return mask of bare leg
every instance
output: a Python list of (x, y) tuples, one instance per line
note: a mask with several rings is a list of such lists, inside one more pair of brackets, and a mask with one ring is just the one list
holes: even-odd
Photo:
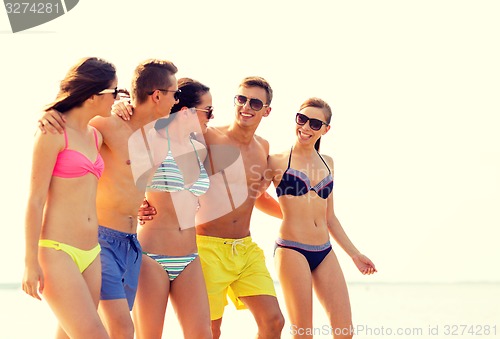
[(280, 338), (284, 323), (284, 319), (278, 304), (277, 298), (269, 295), (260, 295), (256, 296), (239, 297), (242, 301), (249, 309), (252, 313), (256, 321), (258, 328), (258, 333), (256, 338), (267, 339), (271, 339)]
[(335, 253), (331, 251), (319, 266), (313, 271), (313, 285), (318, 298), (325, 310), (330, 321), (330, 324), (335, 334), (333, 338), (352, 338), (351, 330), (352, 326), (351, 311), (349, 297), (346, 283)]
[[(95, 296), (92, 295), (98, 287), (94, 284), (99, 281), (100, 269), (100, 262), (97, 258), (87, 269), (85, 277), (80, 273), (76, 265), (67, 253), (48, 248), (40, 248), (39, 255), (40, 261), (45, 277), (45, 287), (43, 295), (58, 319), (61, 327), (68, 336), (72, 338), (109, 338), (101, 321), (96, 311)], [(58, 330), (58, 335), (65, 337), (63, 331)]]
[(143, 256), (140, 273), (137, 293), (133, 309), (133, 315), (137, 339), (160, 339), (162, 336), (164, 322), (169, 293), (170, 283), (168, 275), (165, 271), (156, 261), (149, 257)]
[(95, 306), (96, 312), (98, 307), (100, 297), (101, 283), (102, 282), (101, 273), (102, 265), (101, 267), (100, 255), (95, 260), (82, 274), (87, 284), (92, 297), (93, 302)]
[(100, 301), (98, 310), (100, 315), (111, 338), (116, 339), (134, 339), (134, 325), (131, 318), (127, 300), (124, 297), (123, 299), (105, 300)]
[(294, 338), (312, 338), (312, 329), (313, 325), (312, 310), (312, 280), (310, 268), (305, 257), (300, 253), (291, 249), (281, 248), (277, 248), (275, 254), (275, 265), (283, 292), (289, 318), (291, 323), (290, 332)]
[(211, 325), (212, 335), (214, 339), (219, 339), (221, 335), (221, 330), (222, 318), (218, 318), (220, 319), (213, 320), (211, 321)]
[(172, 282), (171, 295), (171, 301), (177, 315), (184, 334), (184, 338), (193, 339), (199, 339), (212, 338), (210, 319), (210, 313), (208, 300), (205, 283), (199, 258), (196, 258), (193, 262), (189, 264), (181, 274)]
[(56, 335), (56, 339), (69, 339), (69, 337), (60, 325), (59, 324), (57, 330)]

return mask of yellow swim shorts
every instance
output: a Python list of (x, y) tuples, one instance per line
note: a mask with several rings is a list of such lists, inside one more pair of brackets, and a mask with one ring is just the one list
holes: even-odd
[(229, 239), (197, 235), (198, 252), (201, 262), (209, 299), (211, 320), (222, 319), (225, 307), (228, 303), (227, 294), (238, 310), (247, 308), (239, 297), (263, 295), (276, 296), (273, 281), (266, 266), (264, 254), (257, 244), (252, 241), (251, 236), (240, 239)]

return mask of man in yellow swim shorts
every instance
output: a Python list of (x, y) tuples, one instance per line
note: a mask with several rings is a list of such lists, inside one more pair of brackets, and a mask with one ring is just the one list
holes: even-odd
[[(280, 218), (282, 216), (279, 204), (265, 193), (264, 173), (267, 169), (267, 160), (269, 153), (269, 142), (254, 134), (262, 119), (271, 113), (272, 90), (268, 82), (260, 77), (247, 77), (242, 81), (234, 98), (235, 108), (235, 118), (229, 126), (215, 127), (208, 127), (207, 132), (196, 136), (198, 140), (206, 145), (208, 153), (205, 163), (205, 167), (210, 176), (210, 187), (206, 193), (199, 198), (199, 209), (196, 215), (196, 227), (198, 251), (207, 288), (212, 324), (212, 334), (215, 339), (220, 338), (222, 318), (228, 295), (238, 309), (249, 309), (256, 320), (259, 338), (279, 338), (284, 324), (284, 319), (278, 304), (273, 281), (266, 266), (263, 252), (250, 238), (250, 220), (254, 206), (268, 214)], [(141, 220), (151, 220), (153, 212), (141, 211)]]
[(273, 199), (267, 199), (264, 192), (264, 172), (267, 168), (267, 158), (269, 154), (269, 142), (254, 134), (261, 120), (269, 115), (271, 111), (272, 90), (268, 82), (260, 77), (247, 77), (241, 83), (234, 99), (235, 107), (235, 118), (229, 126), (209, 127), (201, 141), (206, 143), (208, 152), (206, 168), (210, 175), (210, 189), (200, 199), (200, 208), (196, 216), (197, 222), (196, 226), (198, 249), (206, 282), (211, 314), (213, 338), (219, 338), (221, 333), (220, 328), (228, 294), (238, 309), (247, 308), (251, 311), (258, 325), (259, 337), (266, 338), (279, 338), (284, 324), (284, 319), (279, 307), (272, 280), (266, 267), (263, 251), (250, 238), (250, 220), (254, 206), (271, 215), (281, 217), (279, 206)]

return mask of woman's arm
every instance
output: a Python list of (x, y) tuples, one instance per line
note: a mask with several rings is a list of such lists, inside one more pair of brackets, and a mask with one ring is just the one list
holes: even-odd
[(260, 196), (256, 201), (255, 206), (257, 208), (261, 211), (271, 216), (281, 219), (283, 218), (282, 212), (279, 203), (270, 195), (265, 191)]
[[(362, 274), (372, 274), (377, 272), (374, 265), (369, 258), (362, 254), (360, 252), (351, 241), (344, 230), (334, 212), (333, 193), (327, 198), (327, 223), (330, 234), (340, 246), (352, 259)], [(323, 156), (332, 172), (333, 177), (333, 159), (327, 156)]]
[(25, 257), (25, 269), (22, 287), (25, 292), (35, 298), (41, 300), (37, 290), (42, 293), (44, 285), (44, 277), (38, 261), (38, 243), (41, 231), (43, 212), (47, 197), (52, 176), (52, 172), (56, 161), (58, 152), (64, 147), (64, 141), (61, 135), (53, 134), (49, 134), (37, 133), (33, 150), (32, 167), (30, 182), (30, 188), (25, 220), (25, 238), (26, 242)]

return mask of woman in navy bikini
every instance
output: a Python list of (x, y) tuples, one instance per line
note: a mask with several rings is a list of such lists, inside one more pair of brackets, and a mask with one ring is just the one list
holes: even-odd
[[(203, 144), (191, 138), (190, 134), (194, 132), (205, 133), (208, 121), (213, 117), (212, 99), (208, 87), (192, 79), (184, 78), (178, 80), (179, 94), (179, 102), (173, 106), (170, 117), (157, 122), (153, 131), (154, 135), (151, 146), (154, 152), (154, 162), (161, 164), (149, 180), (146, 196), (147, 200), (158, 211), (153, 220), (145, 221), (138, 229), (138, 238), (142, 246), (144, 253), (139, 280), (139, 285), (133, 312), (137, 338), (161, 338), (167, 304), (170, 299), (179, 320), (185, 338), (212, 338), (211, 332), (208, 299), (200, 262), (197, 251), (195, 227), (195, 215), (199, 205), (198, 197), (204, 194), (208, 189), (210, 184), (207, 172), (203, 165), (207, 152)], [(162, 150), (164, 154), (158, 155), (157, 150)]]
[(296, 142), (290, 150), (269, 157), (269, 168), (283, 214), (283, 219), (275, 248), (275, 264), (284, 295), (290, 321), (298, 336), (302, 338), (312, 337), (312, 290), (314, 289), (328, 316), (335, 338), (352, 338), (351, 325), (352, 327), (350, 304), (346, 283), (336, 256), (330, 244), (330, 235), (334, 238), (363, 274), (372, 274), (376, 272), (375, 266), (367, 257), (360, 253), (348, 238), (334, 212), (333, 203), (333, 159), (328, 156), (322, 156), (318, 153), (320, 137), (330, 130), (331, 109), (326, 102), (317, 98), (312, 98), (305, 101), (296, 115)]
[(25, 292), (35, 298), (40, 299), (39, 291), (55, 314), (59, 323), (57, 338), (109, 338), (97, 312), (101, 282), (101, 269), (96, 202), (97, 183), (104, 169), (104, 163), (99, 153), (102, 137), (98, 131), (89, 125), (89, 121), (97, 115), (109, 116), (112, 105), (118, 94), (116, 74), (112, 64), (97, 58), (84, 58), (72, 67), (60, 85), (60, 90), (56, 99), (47, 109), (55, 109), (62, 113), (66, 120), (65, 135), (37, 132), (34, 146), (29, 200), (26, 215), (26, 247), (25, 270), (22, 287)]

